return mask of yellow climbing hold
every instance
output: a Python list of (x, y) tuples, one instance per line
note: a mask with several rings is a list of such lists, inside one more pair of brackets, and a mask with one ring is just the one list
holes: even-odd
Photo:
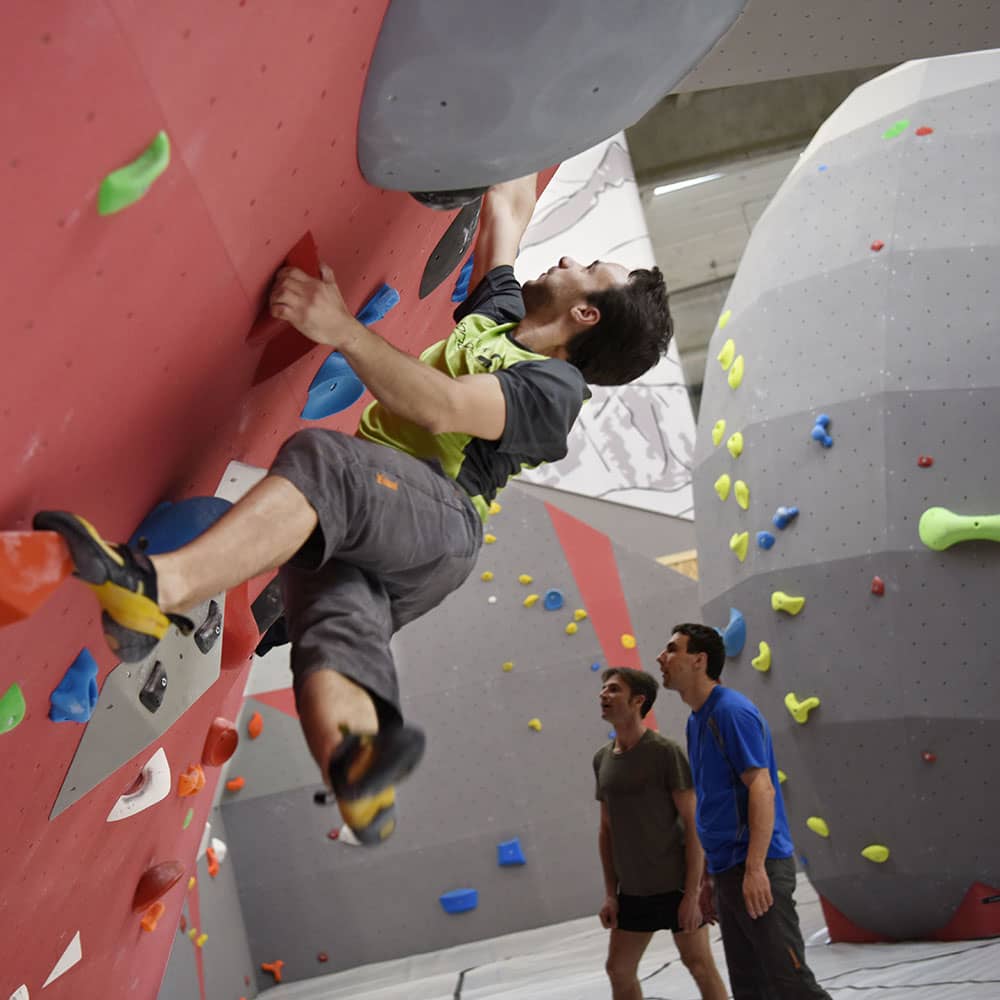
[(802, 609), (806, 601), (805, 596), (795, 596), (789, 595), (782, 591), (774, 591), (771, 596), (771, 605), (773, 610), (778, 611), (782, 611), (790, 615), (797, 615)]
[(530, 594), (524, 599), (523, 604), (524, 607), (529, 608), (533, 606), (540, 598), (538, 594)]
[(197, 880), (195, 876), (190, 876), (188, 883), (188, 890), (192, 890), (197, 883)]
[(527, 574), (521, 574), (518, 578), (518, 582), (523, 585), (530, 585), (533, 581), (533, 577)]
[(804, 724), (808, 721), (809, 713), (820, 705), (820, 698), (812, 696), (800, 701), (792, 691), (786, 694), (784, 701), (786, 707), (797, 723)]
[(731, 477), (724, 473), (714, 482), (714, 488), (721, 501), (725, 501), (728, 497), (730, 493), (731, 483)]
[(741, 563), (745, 560), (748, 548), (749, 532), (743, 532), (732, 535), (729, 544), (730, 549), (734, 552)]
[(806, 819), (806, 826), (813, 832), (822, 837), (827, 838), (830, 836), (828, 824), (821, 817), (811, 816)]
[(744, 359), (742, 355), (737, 356), (729, 370), (728, 377), (728, 383), (731, 389), (737, 389), (740, 385), (743, 379), (744, 373)]
[(588, 617), (587, 613), (583, 608), (579, 608), (574, 610), (574, 620), (578, 622), (583, 620)]
[(208, 933), (203, 933), (199, 935), (195, 941), (195, 943), (198, 948), (202, 948), (208, 940)]
[(860, 852), (867, 860), (881, 864), (888, 860), (890, 853), (889, 849), (884, 845), (873, 844), (867, 846)]
[(504, 672), (511, 672), (514, 668), (514, 663), (511, 661), (506, 661), (502, 664), (502, 668)]
[(490, 533), (486, 533), (484, 536), (484, 544), (494, 544), (497, 540), (496, 536)]
[(726, 309), (721, 315), (718, 321), (718, 329), (724, 329), (730, 320), (732, 314), (732, 310)]
[(630, 634), (626, 633), (621, 635), (620, 640), (622, 647), (626, 649), (633, 649), (637, 646), (636, 638)]
[(492, 571), (486, 570), (481, 575), (481, 580), (485, 582), (493, 581), (494, 575)]
[(743, 437), (741, 432), (734, 432), (727, 441), (727, 448), (734, 459), (738, 458), (742, 453), (744, 445)]
[(728, 370), (733, 362), (735, 354), (735, 345), (734, 340), (730, 338), (725, 343), (716, 357), (723, 370)]
[(751, 662), (753, 667), (760, 672), (769, 672), (771, 665), (771, 651), (769, 645), (766, 641), (759, 641), (759, 653), (757, 657), (752, 658)]
[(502, 506), (495, 500), (491, 502), (488, 512), (491, 515), (499, 514), (502, 510)]
[(186, 933), (193, 942), (198, 934), (198, 929), (195, 927), (191, 927)]
[(714, 425), (711, 434), (713, 442), (713, 445), (717, 447), (720, 443), (725, 432), (726, 424), (725, 419), (719, 419)]
[(747, 510), (749, 506), (749, 496), (750, 498), (749, 488), (745, 481), (741, 480), (737, 480), (734, 485), (734, 491), (736, 502), (743, 510)]
[(777, 773), (779, 784), (783, 784), (787, 779), (787, 775), (782, 769), (777, 769)]
[(528, 727), (537, 732), (542, 730), (542, 725), (541, 721), (537, 718), (532, 718), (528, 723)]
[(572, 635), (576, 634), (578, 630), (578, 626), (576, 622), (569, 622), (565, 627), (565, 631), (567, 635)]

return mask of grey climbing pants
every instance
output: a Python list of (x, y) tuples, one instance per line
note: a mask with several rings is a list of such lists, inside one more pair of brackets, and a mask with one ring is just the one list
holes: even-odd
[(391, 448), (331, 430), (307, 429), (294, 434), (281, 448), (269, 472), (287, 479), (304, 495), (318, 515), (318, 525), (311, 537), (280, 573), (296, 695), (305, 677), (316, 670), (335, 670), (373, 693), (381, 716), (400, 717), (398, 680), (389, 642), (395, 631), (434, 608), (465, 581), (474, 566), (482, 541), (482, 521), (465, 493), (440, 468)]
[(796, 880), (794, 859), (766, 860), (765, 865), (770, 881), (774, 903), (767, 913), (754, 920), (747, 912), (742, 889), (745, 866), (741, 864), (714, 876), (716, 905), (733, 996), (733, 1000), (803, 1000), (815, 998), (830, 1000), (829, 995), (816, 981), (805, 961), (804, 946), (793, 896)]

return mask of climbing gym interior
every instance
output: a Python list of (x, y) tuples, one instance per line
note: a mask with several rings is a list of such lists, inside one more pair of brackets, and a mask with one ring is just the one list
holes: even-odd
[[(993, 766), (1000, 734), (995, 615), (1000, 527), (998, 302), (994, 278), (1000, 253), (1000, 13), (991, 2), (758, 0), (569, 0), (501, 5), (475, 0), (12, 2), (0, 14), (4, 343), (0, 507), (0, 772), (7, 802), (0, 825), (0, 997), (12, 1000), (437, 1000), (598, 1000), (609, 996), (592, 754), (615, 736), (599, 713), (600, 670), (612, 664), (652, 671), (674, 621), (705, 621), (720, 629), (728, 656), (723, 681), (751, 698), (770, 721), (798, 866), (797, 898), (809, 965), (830, 996), (960, 1000), (1000, 996), (1000, 781)], [(268, 315), (267, 294), (285, 263), (317, 276), (326, 261), (356, 318), (411, 355), (447, 335), (468, 287), (483, 191), (535, 171), (542, 193), (514, 269), (523, 282), (567, 255), (664, 270), (676, 329), (669, 354), (645, 376), (622, 388), (593, 387), (562, 461), (524, 472), (492, 505), (476, 570), (444, 604), (394, 637), (404, 712), (428, 730), (426, 759), (399, 791), (399, 827), (377, 848), (359, 845), (322, 789), (296, 715), (287, 644), (272, 642), (282, 606), (271, 572), (204, 601), (141, 662), (119, 662), (57, 536), (31, 529), (38, 509), (78, 510), (106, 537), (165, 554), (203, 533), (263, 476), (281, 442), (304, 426), (353, 432), (371, 395), (345, 360)], [(698, 996), (669, 934), (656, 935), (639, 969), (646, 998)], [(683, 743), (688, 709), (662, 689), (646, 724)], [(718, 928), (711, 928), (712, 952), (726, 971)]]

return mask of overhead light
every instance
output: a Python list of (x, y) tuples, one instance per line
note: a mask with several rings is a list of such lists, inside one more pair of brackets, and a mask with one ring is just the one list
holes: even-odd
[(721, 173), (713, 173), (686, 179), (655, 187), (653, 192), (654, 196), (658, 196), (698, 185), (718, 179), (725, 175)]

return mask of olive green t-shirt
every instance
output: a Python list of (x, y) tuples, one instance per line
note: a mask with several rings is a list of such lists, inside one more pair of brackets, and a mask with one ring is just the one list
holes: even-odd
[(637, 744), (625, 753), (614, 753), (614, 741), (598, 749), (593, 758), (597, 799), (606, 805), (610, 821), (613, 859), (620, 892), (629, 895), (650, 895), (683, 890), (685, 879), (684, 824), (673, 803), (672, 791), (692, 788), (692, 778), (687, 758), (678, 744), (654, 731), (646, 730)]

